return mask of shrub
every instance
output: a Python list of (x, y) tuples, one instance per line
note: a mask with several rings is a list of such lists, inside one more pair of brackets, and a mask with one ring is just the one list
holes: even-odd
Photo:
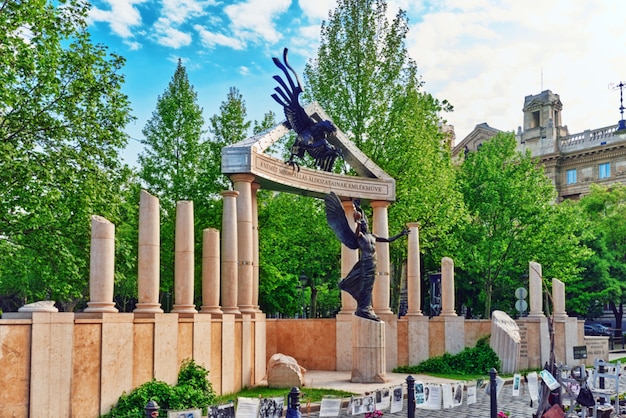
[(182, 409), (199, 408), (206, 412), (206, 407), (213, 402), (216, 396), (208, 379), (208, 371), (191, 360), (187, 360), (182, 364), (179, 372), (177, 385), (173, 386), (161, 381), (153, 380), (134, 389), (128, 394), (122, 394), (117, 403), (108, 414), (103, 415), (103, 418), (135, 418), (145, 415), (145, 407), (149, 400), (154, 400), (163, 409)]
[(491, 368), (500, 369), (501, 362), (497, 355), (491, 348), (488, 343), (489, 336), (479, 339), (475, 347), (470, 348), (466, 348), (458, 354), (454, 356), (446, 352), (442, 356), (432, 357), (425, 361), (415, 366), (404, 366), (394, 369), (394, 371), (404, 373), (424, 373), (447, 374), (474, 375), (487, 374)]

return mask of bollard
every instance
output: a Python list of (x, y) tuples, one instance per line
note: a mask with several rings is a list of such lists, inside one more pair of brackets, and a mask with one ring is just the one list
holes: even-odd
[(497, 372), (495, 368), (491, 368), (489, 372), (490, 378), (490, 417), (495, 418), (497, 417), (497, 387), (496, 378)]
[(297, 387), (293, 387), (288, 395), (288, 404), (286, 414), (286, 418), (300, 418), (301, 416), (299, 398), (300, 400), (300, 392)]
[(145, 410), (145, 414), (146, 418), (155, 418), (159, 416), (159, 412), (158, 412), (160, 408), (158, 404), (155, 401), (151, 400), (146, 404)]
[(415, 401), (415, 379), (410, 375), (406, 378), (407, 386), (407, 412), (408, 410), (407, 418), (415, 418), (415, 410), (416, 406)]

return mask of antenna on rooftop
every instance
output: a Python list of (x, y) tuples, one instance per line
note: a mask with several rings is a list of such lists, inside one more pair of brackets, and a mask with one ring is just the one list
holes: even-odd
[(618, 128), (615, 132), (616, 135), (626, 134), (626, 121), (624, 121), (624, 112), (625, 108), (623, 104), (623, 91), (626, 86), (626, 82), (621, 81), (617, 84), (613, 83), (608, 84), (609, 89), (613, 91), (619, 89), (620, 91), (620, 104), (619, 111), (620, 109), (621, 118), (618, 124)]

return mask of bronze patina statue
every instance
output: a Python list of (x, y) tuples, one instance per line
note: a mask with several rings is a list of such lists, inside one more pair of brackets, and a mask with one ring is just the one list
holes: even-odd
[[(296, 73), (287, 61), (287, 47), (283, 52), (284, 65), (277, 57), (273, 58), (275, 65), (282, 70), (289, 83), (289, 87), (281, 77), (276, 75), (272, 77), (282, 86), (274, 89), (278, 94), (271, 94), (276, 102), (283, 106), (286, 119), (286, 126), (296, 132), (297, 136), (291, 147), (289, 160), (285, 162), (295, 168), (300, 168), (298, 163), (293, 158), (303, 159), (306, 152), (315, 160), (315, 164), (318, 168), (328, 172), (332, 171), (336, 158), (342, 155), (340, 151), (327, 141), (327, 137), (337, 131), (336, 127), (327, 119), (316, 123), (306, 112), (299, 102), (299, 96), (303, 91), (301, 83)], [(297, 82), (297, 86), (289, 74), (288, 69), (293, 73)]]
[(360, 317), (376, 321), (381, 320), (374, 312), (372, 306), (372, 293), (376, 271), (376, 242), (392, 242), (404, 235), (408, 235), (409, 230), (405, 228), (402, 232), (390, 238), (383, 238), (369, 232), (367, 219), (358, 200), (352, 201), (355, 208), (354, 219), (357, 224), (355, 231), (352, 230), (346, 218), (344, 210), (340, 200), (334, 192), (325, 196), (327, 222), (340, 241), (350, 249), (360, 249), (360, 258), (345, 278), (339, 282), (339, 288), (349, 293), (357, 301), (357, 308), (354, 314)]

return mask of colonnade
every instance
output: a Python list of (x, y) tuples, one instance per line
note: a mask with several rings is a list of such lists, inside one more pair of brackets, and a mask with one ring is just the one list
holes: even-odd
[[(219, 231), (211, 228), (203, 230), (202, 271), (202, 305), (199, 313), (222, 314), (260, 314), (258, 299), (259, 269), (257, 192), (260, 187), (252, 174), (235, 174), (231, 176), (234, 185), (233, 190), (223, 191), (223, 215), (221, 241)], [(159, 200), (145, 191), (141, 191), (139, 219), (138, 279), (138, 302), (134, 313), (163, 313), (159, 300), (160, 236)], [(172, 312), (182, 314), (198, 314), (194, 304), (194, 224), (193, 201), (178, 201), (176, 209), (175, 252), (175, 271), (174, 275), (175, 299)], [(100, 217), (92, 217), (92, 275), (90, 283), (91, 289), (87, 312), (117, 312), (113, 304), (114, 225)], [(378, 315), (391, 315), (390, 300), (390, 274), (389, 243), (380, 242), (376, 244), (377, 258), (377, 275), (373, 292), (373, 308)], [(409, 257), (407, 266), (409, 315), (420, 315), (419, 224), (409, 223)], [(382, 201), (372, 201), (373, 215), (373, 234), (389, 237), (387, 212), (390, 202)], [(341, 273), (343, 278), (358, 260), (358, 250), (352, 250), (342, 245), (342, 258)], [(341, 314), (352, 314), (357, 304), (346, 292), (342, 292)], [(342, 202), (348, 220), (353, 224), (354, 207), (350, 199)]]

